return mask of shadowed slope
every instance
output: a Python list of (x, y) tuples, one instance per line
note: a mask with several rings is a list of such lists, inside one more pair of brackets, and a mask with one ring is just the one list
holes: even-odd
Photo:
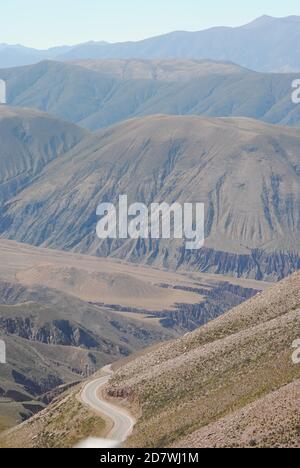
[(18, 193), (26, 186), (30, 185), (35, 178), (42, 172), (43, 168), (56, 158), (61, 158), (69, 150), (82, 140), (89, 133), (84, 130), (74, 125), (38, 111), (31, 109), (19, 109), (1, 105), (0, 108), (0, 138), (1, 142), (0, 155), (0, 207), (4, 202)]

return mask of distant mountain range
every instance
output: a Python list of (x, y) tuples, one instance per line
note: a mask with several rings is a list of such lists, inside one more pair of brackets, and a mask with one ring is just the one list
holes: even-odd
[(240, 116), (258, 119), (269, 123), (296, 126), (300, 124), (300, 106), (293, 104), (291, 97), (293, 80), (298, 78), (298, 74), (269, 74), (253, 72), (224, 62), (198, 61), (179, 61), (88, 61), (80, 62), (80, 66), (71, 64), (52, 61), (41, 62), (35, 65), (0, 70), (0, 77), (7, 82), (7, 101), (9, 105), (35, 108), (52, 114), (57, 117), (80, 125), (92, 131), (117, 123), (130, 118), (156, 114), (183, 115), (200, 115), (212, 117)]
[(283, 18), (275, 18), (268, 16), (263, 16), (250, 23), (240, 27), (217, 27), (197, 32), (189, 32), (179, 31), (137, 42), (112, 43), (100, 42), (90, 42), (69, 47), (65, 46), (42, 50), (27, 48), (20, 45), (0, 44), (0, 68), (32, 64), (46, 59), (67, 60), (98, 59), (187, 59), (208, 59), (234, 62), (242, 66), (258, 71), (271, 72), (291, 72), (300, 70), (300, 17), (294, 16)]

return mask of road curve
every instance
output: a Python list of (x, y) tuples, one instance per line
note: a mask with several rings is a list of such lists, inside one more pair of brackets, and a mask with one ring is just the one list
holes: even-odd
[(107, 374), (86, 384), (82, 391), (81, 396), (82, 401), (92, 409), (92, 410), (105, 416), (111, 420), (113, 424), (113, 426), (106, 438), (122, 443), (128, 438), (132, 431), (136, 421), (124, 410), (102, 399), (100, 391), (104, 387), (111, 377), (113, 373), (111, 366), (107, 366), (102, 370)]

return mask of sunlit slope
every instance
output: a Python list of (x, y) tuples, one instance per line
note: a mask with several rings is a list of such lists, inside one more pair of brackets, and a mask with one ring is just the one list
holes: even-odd
[[(64, 157), (55, 161), (43, 171), (42, 175), (0, 212), (0, 235), (24, 242), (104, 256), (114, 256), (170, 268), (180, 267), (217, 273), (231, 273), (258, 279), (274, 279), (281, 278), (296, 270), (299, 264), (299, 206), (300, 195), (299, 172), (300, 165), (299, 154), (300, 135), (298, 130), (268, 125), (249, 119), (210, 119), (198, 117), (153, 116), (131, 120), (86, 138)], [(194, 252), (185, 251), (182, 241), (100, 241), (96, 235), (96, 208), (103, 199), (117, 204), (119, 194), (127, 194), (129, 202), (141, 201), (148, 205), (154, 201), (200, 202), (205, 203), (205, 248)]]
[[(186, 446), (191, 442), (193, 446), (249, 444), (253, 438), (256, 444), (268, 446), (295, 444), (299, 439), (299, 418), (291, 409), (299, 404), (299, 391), (297, 381), (300, 375), (300, 367), (292, 362), (293, 343), (300, 335), (300, 300), (299, 291), (300, 277), (297, 273), (195, 332), (139, 358), (120, 368), (108, 388), (109, 396), (119, 396), (130, 395), (130, 401), (139, 405), (142, 415), (129, 442), (130, 446), (160, 447), (172, 444)], [(271, 393), (279, 390), (276, 419), (281, 425), (282, 430), (271, 429), (272, 401), (277, 397)], [(290, 396), (285, 406), (279, 402), (287, 392)], [(263, 414), (258, 415), (258, 408), (262, 408)], [(233, 428), (235, 437), (229, 431), (229, 427)], [(282, 388), (294, 382), (287, 390)], [(265, 396), (268, 406), (263, 405)], [(200, 435), (206, 435), (202, 441)]]

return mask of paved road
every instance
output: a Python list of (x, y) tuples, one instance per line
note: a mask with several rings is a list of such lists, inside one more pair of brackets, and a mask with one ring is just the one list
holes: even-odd
[(110, 365), (102, 369), (107, 374), (102, 377), (89, 382), (84, 388), (81, 395), (82, 401), (86, 404), (93, 410), (109, 418), (113, 422), (113, 426), (107, 437), (107, 438), (120, 443), (124, 442), (132, 432), (135, 422), (134, 418), (129, 415), (126, 411), (112, 404), (101, 399), (100, 390), (104, 387), (111, 377), (113, 373)]

